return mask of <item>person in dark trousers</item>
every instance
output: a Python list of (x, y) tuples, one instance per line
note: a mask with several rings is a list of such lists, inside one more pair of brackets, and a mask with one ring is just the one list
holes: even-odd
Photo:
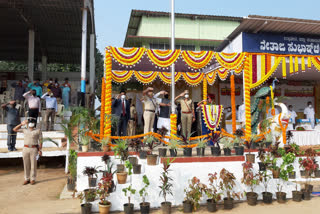
[(7, 141), (8, 151), (17, 151), (16, 147), (15, 149), (16, 139), (17, 133), (13, 131), (14, 127), (16, 127), (20, 122), (19, 112), (17, 108), (16, 110), (16, 102), (13, 100), (8, 103), (4, 104), (1, 106), (7, 113), (7, 126), (8, 134)]
[(130, 103), (126, 98), (126, 93), (125, 91), (121, 91), (119, 95), (117, 97), (112, 104), (113, 109), (114, 107), (115, 114), (119, 117), (119, 121), (118, 125), (117, 134), (119, 136), (126, 136), (127, 134), (127, 129), (128, 121), (130, 118)]
[(41, 111), (41, 109), (40, 98), (36, 96), (36, 91), (34, 90), (32, 90), (27, 92), (22, 96), (27, 100), (28, 104), (28, 116), (31, 118), (33, 118), (37, 121), (38, 116)]

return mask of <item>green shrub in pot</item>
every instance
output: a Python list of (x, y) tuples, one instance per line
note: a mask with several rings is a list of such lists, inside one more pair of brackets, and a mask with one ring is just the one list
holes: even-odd
[(183, 206), (184, 212), (189, 212), (196, 211), (199, 207), (199, 203), (205, 191), (205, 187), (207, 187), (203, 184), (199, 182), (201, 181), (196, 177), (193, 177), (189, 182), (188, 186), (184, 191), (186, 196), (184, 201), (183, 202)]
[(222, 193), (220, 192), (218, 179), (216, 171), (215, 173), (210, 173), (208, 174), (209, 178), (209, 185), (205, 187), (205, 189), (204, 191), (207, 196), (208, 200), (207, 201), (207, 208), (209, 212), (213, 212), (217, 211), (217, 204), (221, 199), (221, 197)]
[(161, 204), (162, 213), (170, 214), (171, 212), (171, 202), (168, 202), (167, 200), (167, 196), (169, 195), (173, 195), (172, 189), (173, 187), (173, 183), (172, 185), (173, 180), (172, 177), (169, 176), (169, 172), (172, 171), (169, 169), (172, 163), (174, 162), (175, 158), (172, 159), (168, 158), (164, 161), (163, 162), (163, 171), (161, 172), (160, 179), (160, 183), (159, 187), (160, 189), (159, 196), (163, 195), (164, 200)]
[(253, 206), (257, 204), (258, 193), (254, 192), (254, 187), (259, 185), (262, 178), (259, 173), (254, 173), (253, 167), (252, 163), (246, 162), (242, 164), (243, 168), (243, 177), (241, 180), (242, 183), (249, 187), (251, 191), (250, 192), (246, 192), (247, 200), (248, 204)]
[(140, 204), (140, 209), (142, 214), (146, 214), (149, 213), (150, 207), (150, 203), (145, 201), (146, 197), (148, 194), (147, 188), (149, 187), (150, 183), (150, 182), (147, 176), (145, 174), (143, 177), (142, 183), (143, 181), (144, 186), (139, 190), (139, 194), (142, 200), (142, 202)]

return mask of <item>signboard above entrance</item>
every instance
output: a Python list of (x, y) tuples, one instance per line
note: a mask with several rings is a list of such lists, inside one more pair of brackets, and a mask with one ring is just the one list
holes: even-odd
[(285, 54), (308, 55), (320, 55), (320, 38), (317, 38), (297, 35), (267, 34), (260, 33), (258, 34), (242, 33), (243, 43), (243, 51), (245, 52), (264, 53)]

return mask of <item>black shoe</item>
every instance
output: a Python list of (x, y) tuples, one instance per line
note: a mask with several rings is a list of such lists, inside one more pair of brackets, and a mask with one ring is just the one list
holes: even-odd
[(10, 148), (10, 149), (7, 150), (10, 152), (14, 151)]
[(12, 151), (17, 151), (17, 149), (15, 148), (13, 148)]

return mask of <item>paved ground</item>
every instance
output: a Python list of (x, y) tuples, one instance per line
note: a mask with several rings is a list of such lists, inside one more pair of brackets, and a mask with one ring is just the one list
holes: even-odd
[[(63, 188), (66, 182), (66, 178), (63, 168), (51, 169), (42, 169), (38, 170), (38, 183), (33, 186), (29, 185), (25, 186), (21, 185), (23, 181), (23, 173), (22, 169), (11, 168), (9, 169), (0, 169), (0, 214), (71, 214), (80, 213), (80, 204), (78, 199), (59, 200), (59, 195)], [(226, 213), (265, 214), (281, 214), (285, 213), (296, 214), (306, 213), (311, 214), (318, 214), (320, 211), (320, 197), (316, 197), (309, 201), (305, 201), (297, 203), (290, 200), (285, 204), (279, 204), (275, 202), (271, 205), (265, 205), (261, 203), (254, 207), (250, 207), (245, 203), (240, 203), (231, 211), (226, 211), (219, 207), (218, 213)], [(201, 207), (197, 214), (207, 213), (205, 207)], [(181, 208), (176, 208), (173, 213), (181, 213)], [(161, 213), (161, 210), (154, 210), (150, 213)]]

